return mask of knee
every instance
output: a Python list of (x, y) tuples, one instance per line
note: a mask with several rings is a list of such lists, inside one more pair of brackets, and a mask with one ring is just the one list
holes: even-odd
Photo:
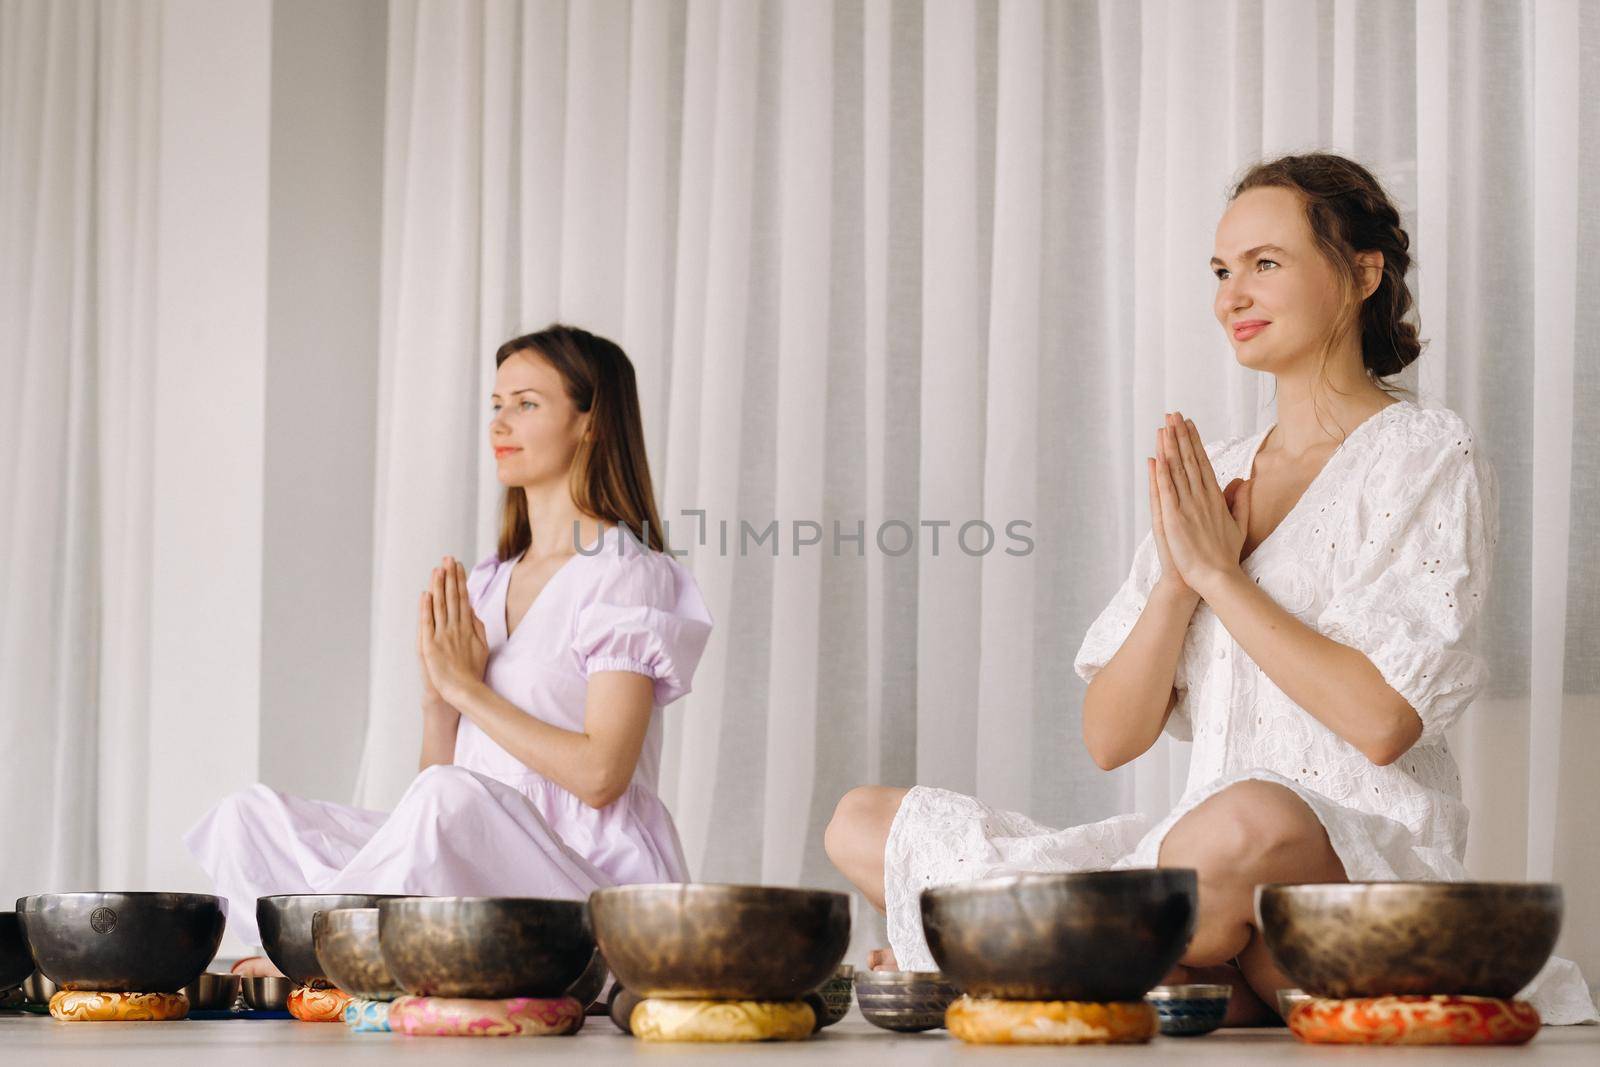
[(1178, 848), (1163, 858), (1170, 865), (1195, 866), (1203, 881), (1253, 884), (1277, 878), (1287, 859), (1324, 839), (1324, 830), (1312, 810), (1290, 790), (1270, 782), (1246, 781), (1227, 787), (1200, 804), (1174, 827)]
[(424, 805), (439, 814), (446, 815), (462, 809), (482, 793), (482, 786), (473, 772), (454, 765), (440, 764), (427, 767), (417, 775), (397, 806)]
[(825, 852), (835, 865), (842, 868), (851, 863), (861, 852), (863, 839), (869, 836), (874, 823), (884, 821), (885, 796), (899, 791), (877, 786), (860, 786), (850, 790), (841, 797), (825, 830), (824, 839)]

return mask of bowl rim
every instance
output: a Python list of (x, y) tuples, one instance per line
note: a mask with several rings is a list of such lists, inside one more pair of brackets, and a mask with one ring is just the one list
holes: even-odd
[(1159, 875), (1162, 881), (1174, 876), (1181, 878), (1186, 875), (1198, 883), (1197, 869), (1178, 867), (1147, 867), (1106, 870), (1044, 872), (1036, 871), (1018, 872), (928, 888), (921, 891), (920, 899), (954, 898), (981, 891), (994, 891), (1038, 885), (1058, 885), (1065, 886), (1103, 882), (1114, 883)]
[(945, 972), (937, 970), (931, 971), (897, 970), (868, 970), (857, 971), (855, 982), (858, 988), (861, 984), (902, 985), (927, 985), (931, 986), (946, 985), (955, 985), (954, 980)]
[(660, 895), (714, 895), (720, 897), (755, 897), (832, 900), (843, 901), (848, 907), (849, 895), (840, 891), (815, 888), (788, 886), (774, 886), (743, 883), (699, 882), (655, 882), (600, 887), (592, 892), (589, 899)]
[[(516, 905), (521, 904), (540, 904), (557, 905), (564, 909), (573, 907), (582, 908), (587, 901), (559, 898), (495, 896), (449, 896), (396, 895), (381, 897), (375, 907), (381, 914), (391, 910), (384, 905), (405, 904), (416, 906), (432, 906), (474, 904)], [(330, 910), (367, 910), (362, 908), (339, 908)]]
[[(264, 901), (278, 901), (345, 898), (352, 897), (363, 897), (380, 900), (402, 898), (408, 896), (401, 894), (337, 893), (320, 894), (316, 893), (286, 893), (262, 895), (256, 898), (257, 905)], [(347, 906), (319, 909), (324, 911), (339, 910), (358, 910), (361, 906)]]
[(223, 904), (222, 898), (212, 894), (171, 891), (127, 891), (96, 890), (90, 891), (56, 892), (33, 894), (17, 898), (16, 913), (34, 912), (38, 910), (35, 904), (46, 900), (80, 900), (86, 902), (97, 899), (103, 902), (108, 897), (134, 898), (137, 902), (189, 906), (210, 904), (221, 908)]
[(1316, 883), (1261, 883), (1256, 888), (1258, 895), (1269, 891), (1295, 896), (1308, 896), (1345, 891), (1379, 892), (1390, 893), (1402, 890), (1413, 891), (1420, 889), (1432, 892), (1454, 894), (1490, 891), (1502, 892), (1518, 890), (1537, 894), (1560, 893), (1562, 886), (1555, 882), (1465, 880), (1389, 880)]
[(1201, 983), (1182, 983), (1184, 984), (1157, 985), (1145, 994), (1145, 999), (1163, 1001), (1205, 1001), (1220, 1000), (1225, 1003), (1232, 998), (1233, 987), (1225, 984)]

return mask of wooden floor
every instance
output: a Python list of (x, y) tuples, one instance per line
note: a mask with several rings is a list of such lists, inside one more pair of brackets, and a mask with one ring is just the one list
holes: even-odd
[(809, 1042), (757, 1045), (647, 1045), (619, 1033), (602, 1017), (592, 1017), (578, 1036), (558, 1038), (406, 1038), (395, 1035), (351, 1033), (342, 1024), (311, 1024), (288, 1021), (188, 1021), (169, 1023), (60, 1023), (46, 1016), (0, 1014), (0, 1062), (21, 1067), (37, 1064), (212, 1065), (290, 1064), (301, 1067), (356, 1063), (424, 1062), (473, 1064), (559, 1062), (584, 1065), (635, 1064), (646, 1061), (766, 1063), (823, 1067), (1011, 1063), (1242, 1065), (1303, 1064), (1402, 1064), (1411, 1067), (1445, 1063), (1529, 1067), (1600, 1064), (1600, 1027), (1547, 1027), (1528, 1047), (1509, 1049), (1359, 1049), (1300, 1046), (1283, 1030), (1225, 1030), (1194, 1039), (1159, 1038), (1148, 1046), (1104, 1048), (981, 1048), (965, 1046), (941, 1031), (901, 1036), (874, 1028), (853, 1011), (849, 1017)]

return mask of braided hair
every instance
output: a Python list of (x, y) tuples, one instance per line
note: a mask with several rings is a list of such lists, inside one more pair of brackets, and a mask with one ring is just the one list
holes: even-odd
[[(1387, 392), (1394, 392), (1381, 379), (1397, 374), (1418, 358), (1426, 342), (1420, 339), (1416, 325), (1405, 319), (1414, 302), (1405, 278), (1411, 264), (1409, 235), (1401, 226), (1398, 210), (1370, 170), (1351, 160), (1332, 153), (1310, 153), (1280, 157), (1253, 165), (1230, 191), (1230, 202), (1249, 189), (1264, 187), (1288, 188), (1301, 196), (1316, 245), (1343, 280), (1343, 297), (1337, 325), (1325, 348), (1323, 361), (1354, 324), (1359, 323), (1362, 361), (1374, 383)], [(1376, 289), (1364, 301), (1359, 297), (1361, 277), (1355, 254), (1366, 251), (1380, 251), (1383, 257), (1382, 276)], [(1358, 302), (1359, 314), (1351, 315)]]

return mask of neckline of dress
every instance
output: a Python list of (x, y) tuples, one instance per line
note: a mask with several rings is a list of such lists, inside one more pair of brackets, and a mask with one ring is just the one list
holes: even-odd
[[(1263, 548), (1275, 538), (1308, 500), (1329, 469), (1345, 450), (1345, 445), (1394, 409), (1412, 402), (1398, 399), (1366, 417), (1349, 432), (1319, 469), (1284, 516), (1241, 562), (1241, 568), (1247, 568), (1259, 557)], [(1275, 422), (1257, 435), (1245, 462), (1244, 470), (1246, 479), (1253, 479), (1255, 460), (1266, 438), (1279, 425)]]
[(619, 526), (613, 525), (606, 528), (587, 546), (574, 552), (547, 580), (525, 610), (513, 629), (508, 618), (508, 606), (510, 577), (515, 567), (526, 555), (527, 547), (504, 568), (505, 576), (500, 585), (496, 615), (502, 635), (502, 645), (506, 645), (515, 637), (515, 633), (524, 629), (524, 623), (550, 588), (579, 559), (599, 555), (605, 540)]

